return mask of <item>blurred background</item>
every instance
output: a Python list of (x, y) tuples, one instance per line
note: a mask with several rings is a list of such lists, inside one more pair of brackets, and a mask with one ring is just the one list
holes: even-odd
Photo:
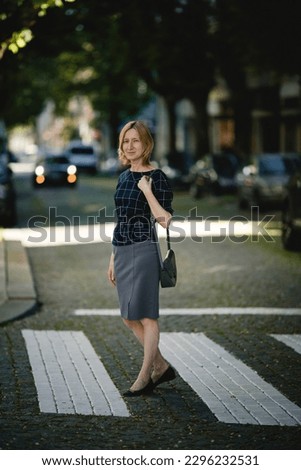
[[(7, 189), (11, 172), (31, 164), (33, 186), (62, 182), (76, 187), (78, 174), (83, 170), (96, 178), (115, 175), (121, 171), (117, 158), (117, 136), (124, 123), (132, 119), (142, 119), (148, 124), (155, 138), (154, 160), (168, 175), (175, 189), (185, 192), (195, 200), (209, 193), (215, 195), (232, 194), (240, 209), (255, 204), (273, 203), (278, 208), (283, 207), (284, 187), (292, 173), (300, 166), (301, 136), (300, 77), (301, 70), (300, 39), (301, 4), (296, 0), (109, 0), (2, 0), (0, 12), (0, 147), (1, 173)], [(2, 217), (2, 225), (14, 226), (17, 216), (10, 203), (8, 216)], [(11, 186), (10, 200), (16, 197)], [(268, 158), (262, 163), (262, 155)]]

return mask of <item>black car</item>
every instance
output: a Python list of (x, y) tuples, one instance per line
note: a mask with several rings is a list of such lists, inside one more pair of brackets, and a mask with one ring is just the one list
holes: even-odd
[(294, 173), (290, 179), (285, 191), (282, 212), (282, 242), (285, 249), (292, 250), (301, 250), (301, 169), (300, 169)]
[(210, 154), (197, 161), (195, 165), (191, 168), (190, 173), (191, 184), (190, 189), (190, 193), (192, 197), (197, 198), (201, 197), (204, 193), (211, 192), (217, 195), (236, 192), (237, 184), (236, 176), (239, 169), (240, 162), (238, 157), (234, 154), (230, 152), (219, 152), (221, 153)]
[(16, 214), (16, 194), (13, 181), (13, 177), (11, 169), (7, 165), (0, 161), (0, 227), (10, 227), (15, 225), (17, 217)]
[(38, 187), (49, 186), (60, 186), (64, 185), (72, 187), (75, 187), (77, 183), (77, 167), (71, 163), (65, 154), (57, 154), (53, 155), (48, 155), (37, 163), (33, 176), (33, 185), (36, 189)]
[(252, 164), (243, 168), (241, 172), (237, 174), (238, 190), (238, 204), (240, 208), (246, 208), (254, 206), (258, 206), (262, 209), (269, 207), (281, 209), (284, 195), (285, 187), (290, 177), (301, 164), (301, 158), (299, 154), (265, 153), (257, 155), (253, 158)]

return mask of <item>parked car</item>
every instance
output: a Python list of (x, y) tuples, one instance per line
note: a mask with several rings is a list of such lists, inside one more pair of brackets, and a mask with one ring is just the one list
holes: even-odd
[(280, 209), (282, 206), (285, 187), (290, 177), (301, 164), (301, 156), (297, 154), (286, 154), (276, 153), (274, 154), (261, 154), (254, 157), (252, 164), (243, 168), (241, 172), (237, 175), (238, 191), (238, 203), (240, 208), (245, 208), (253, 206), (258, 206), (263, 209), (269, 206)]
[(189, 172), (192, 162), (192, 158), (190, 154), (184, 151), (180, 151), (176, 150), (167, 152), (160, 161), (160, 167), (167, 177), (172, 188), (176, 191), (187, 191), (190, 185)]
[(98, 161), (97, 156), (94, 150), (93, 146), (84, 144), (80, 142), (74, 142), (69, 144), (69, 145), (66, 149), (66, 154), (72, 164), (73, 164), (80, 170), (88, 172), (92, 174), (96, 174), (98, 169)]
[(285, 191), (282, 210), (282, 243), (285, 249), (292, 250), (301, 250), (301, 169), (298, 169), (291, 177)]
[(42, 159), (37, 162), (34, 172), (32, 181), (35, 188), (45, 186), (57, 186), (66, 185), (71, 187), (75, 187), (77, 183), (77, 169), (75, 165), (71, 164), (69, 160), (65, 154), (52, 154), (46, 156)]
[(5, 227), (10, 227), (15, 225), (17, 220), (16, 201), (16, 194), (13, 181), (13, 175), (11, 169), (7, 165), (0, 161), (0, 226)]
[(122, 164), (118, 157), (117, 149), (115, 149), (110, 151), (107, 155), (100, 160), (99, 165), (99, 170), (102, 176), (109, 176), (109, 177), (118, 175), (127, 168), (123, 165)]
[(180, 191), (187, 190), (189, 186), (189, 181), (187, 181), (187, 176), (189, 175), (183, 174), (181, 170), (168, 164), (164, 164), (161, 166), (161, 170), (165, 173), (171, 186), (174, 191)]
[(235, 192), (237, 185), (236, 175), (239, 169), (240, 161), (238, 157), (234, 153), (228, 152), (219, 152), (221, 153), (209, 154), (202, 159), (197, 161), (195, 165), (193, 165), (190, 171), (190, 178), (191, 182), (190, 189), (190, 193), (192, 197), (197, 198), (201, 197), (205, 192), (212, 192), (215, 194), (221, 194)]

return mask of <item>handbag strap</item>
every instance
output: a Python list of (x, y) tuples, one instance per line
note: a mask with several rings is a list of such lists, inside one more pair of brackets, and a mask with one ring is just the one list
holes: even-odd
[(171, 248), (170, 237), (169, 233), (169, 229), (167, 226), (166, 230), (167, 234), (167, 239), (166, 237), (167, 243), (168, 250), (172, 249)]
[[(162, 256), (159, 243), (158, 236), (155, 224), (156, 224), (156, 221), (153, 217), (152, 219), (152, 225), (153, 229), (154, 237), (156, 244), (159, 260), (161, 268), (163, 268), (163, 263)], [(167, 226), (166, 230), (167, 234), (167, 239), (166, 237), (168, 250), (172, 249), (171, 248), (169, 232), (169, 228)]]

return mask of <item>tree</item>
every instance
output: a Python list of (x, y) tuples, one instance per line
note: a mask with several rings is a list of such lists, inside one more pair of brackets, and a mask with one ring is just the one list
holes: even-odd
[[(1, 101), (1, 116), (9, 126), (14, 124), (27, 122), (34, 118), (41, 112), (45, 100), (53, 95), (58, 98), (56, 93), (60, 88), (60, 99), (56, 99), (61, 102), (67, 87), (58, 72), (58, 58), (61, 47), (61, 42), (63, 35), (72, 31), (74, 26), (65, 21), (64, 12), (67, 10), (55, 8), (48, 12), (47, 21), (45, 15), (36, 22), (31, 25), (31, 29), (33, 38), (26, 48), (22, 48), (14, 55), (8, 51), (3, 57), (0, 63), (1, 71), (0, 77)], [(64, 97), (66, 102), (70, 94)], [(56, 35), (52, 34), (56, 29)]]
[(208, 32), (208, 14), (210, 1), (202, 0), (167, 0), (163, 2), (159, 0), (147, 0), (143, 2), (133, 0), (121, 20), (122, 30), (125, 38), (128, 42), (132, 65), (151, 88), (165, 99), (169, 116), (170, 130), (170, 151), (175, 153), (175, 103), (184, 98), (189, 98), (195, 106), (197, 118), (196, 132), (198, 145), (197, 153), (201, 155), (208, 150), (207, 119), (206, 106), (209, 91), (214, 82), (214, 64), (210, 49), (210, 38)]
[(117, 1), (110, 3), (90, 0), (88, 9), (77, 11), (76, 15), (82, 27), (83, 43), (83, 49), (81, 53), (85, 66), (91, 69), (90, 78), (80, 85), (81, 92), (89, 96), (94, 106), (99, 112), (100, 119), (109, 123), (112, 132), (111, 139), (113, 148), (117, 145), (118, 130), (121, 122), (138, 112), (142, 105), (150, 98), (149, 90), (139, 86), (141, 79), (136, 70), (132, 68), (129, 59), (129, 51), (128, 44), (120, 34), (120, 15), (126, 7), (127, 2)]
[[(251, 103), (255, 101), (247, 84), (247, 77), (251, 72), (261, 76), (265, 74), (273, 75), (274, 89), (270, 85), (265, 91), (266, 100), (270, 92), (269, 105), (274, 117), (272, 124), (275, 130), (274, 134), (278, 135), (280, 116), (279, 88), (284, 75), (301, 75), (301, 59), (299, 51), (301, 36), (300, 24), (301, 8), (300, 2), (293, 0), (246, 0), (242, 2), (238, 0), (215, 0), (214, 5), (215, 33), (215, 52), (220, 73), (224, 76), (231, 91), (234, 114), (235, 126), (236, 147), (248, 155), (250, 149), (251, 115)], [(274, 140), (276, 147), (279, 143)]]
[(72, 3), (77, 0), (2, 0), (0, 15), (0, 22), (1, 26), (0, 33), (0, 60), (4, 55), (4, 53), (8, 50), (15, 54), (25, 47), (33, 38), (33, 34), (32, 29), (39, 19), (45, 16), (48, 10), (55, 7), (62, 7), (67, 3)]
[(235, 139), (234, 146), (239, 154), (249, 154), (251, 142), (251, 98), (250, 91), (247, 84), (247, 72), (246, 68), (249, 61), (247, 60), (249, 43), (246, 44), (242, 39), (238, 25), (245, 20), (245, 12), (240, 4), (236, 0), (225, 3), (223, 0), (216, 0), (215, 5), (215, 24), (213, 36), (214, 40), (214, 51), (218, 66), (218, 72), (226, 81), (231, 94), (230, 99), (230, 104), (233, 110), (233, 115), (235, 126)]
[[(71, 92), (88, 93), (104, 118), (108, 119), (115, 130), (118, 121), (135, 112), (146, 97), (137, 92), (139, 80), (144, 80), (152, 91), (161, 95), (166, 101), (170, 119), (170, 150), (175, 151), (175, 104), (184, 97), (189, 98), (195, 104), (197, 117), (196, 133), (198, 137), (198, 153), (203, 153), (208, 147), (206, 104), (209, 90), (213, 83), (213, 61), (208, 51), (209, 41), (207, 19), (209, 0), (166, 0), (162, 2), (158, 0), (147, 0), (143, 2), (132, 0), (121, 1), (89, 0), (85, 2), (77, 0), (71, 8), (52, 9), (47, 15), (47, 21), (43, 18), (33, 24), (31, 30), (34, 38), (25, 50), (17, 56), (17, 60), (13, 63), (8, 59), (5, 64), (7, 70), (1, 84), (2, 88), (6, 86), (10, 98), (4, 107), (12, 120), (14, 115), (13, 108), (19, 108), (15, 116), (21, 117), (27, 113), (32, 115), (41, 104), (43, 91), (45, 97), (50, 95), (62, 109)], [(12, 99), (13, 90), (15, 95), (19, 99)], [(89, 68), (90, 75), (86, 72)]]
[(0, 82), (3, 97), (1, 109), (2, 115), (8, 125), (26, 121), (33, 119), (40, 113), (47, 98), (53, 98), (57, 112), (64, 113), (70, 97), (77, 94), (83, 94), (89, 96), (99, 114), (101, 120), (109, 121), (113, 130), (112, 145), (116, 145), (116, 136), (119, 123), (129, 115), (136, 112), (149, 95), (138, 92), (139, 77), (128, 67), (127, 46), (119, 36), (118, 18), (115, 11), (120, 2), (112, 2), (89, 0), (88, 5), (84, 2), (73, 5), (72, 9), (68, 8), (54, 9), (32, 26), (34, 38), (28, 46), (15, 55), (6, 54), (1, 63), (2, 71)]
[[(247, 84), (248, 70), (273, 72), (278, 86), (284, 73), (301, 74), (301, 60), (298, 48), (300, 41), (299, 22), (301, 3), (293, 0), (244, 0), (143, 0), (30, 0), (2, 0), (3, 5), (0, 14), (0, 42), (6, 51), (0, 63), (1, 112), (8, 124), (12, 124), (33, 118), (39, 113), (47, 96), (55, 100), (57, 111), (63, 113), (70, 96), (74, 94), (87, 94), (99, 112), (100, 119), (108, 121), (113, 129), (113, 141), (115, 146), (118, 125), (136, 112), (149, 96), (151, 91), (163, 97), (167, 105), (170, 119), (170, 151), (175, 152), (176, 133), (175, 105), (180, 99), (187, 98), (194, 104), (196, 115), (197, 157), (208, 151), (207, 101), (209, 91), (215, 83), (216, 70), (224, 76), (232, 93), (237, 146), (247, 154), (250, 145), (251, 97)], [(149, 87), (145, 94), (138, 91), (142, 79)], [(29, 37), (12, 36), (24, 30), (28, 30)], [(13, 44), (18, 46), (18, 54), (12, 55), (8, 49), (14, 49)], [(272, 99), (276, 116), (278, 103)]]

